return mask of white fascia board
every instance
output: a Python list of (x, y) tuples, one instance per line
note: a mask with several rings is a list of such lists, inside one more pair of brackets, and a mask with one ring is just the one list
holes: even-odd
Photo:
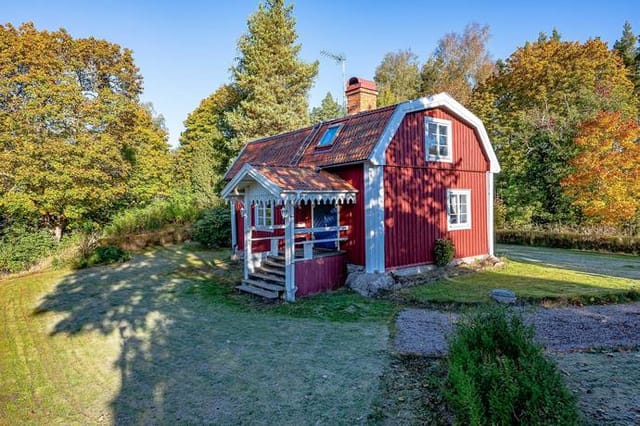
[(385, 153), (406, 114), (417, 111), (442, 107), (447, 109), (461, 118), (477, 130), (479, 136), (484, 150), (490, 162), (490, 172), (495, 173), (500, 173), (500, 166), (482, 121), (475, 115), (446, 93), (441, 93), (435, 95), (401, 103), (397, 105), (393, 114), (383, 132), (377, 142), (369, 158), (372, 164), (377, 165), (385, 165)]
[(269, 180), (249, 164), (245, 164), (242, 168), (224, 188), (221, 193), (222, 199), (229, 199), (232, 192), (245, 177), (249, 176), (268, 191), (275, 198), (279, 198), (282, 192), (280, 187)]

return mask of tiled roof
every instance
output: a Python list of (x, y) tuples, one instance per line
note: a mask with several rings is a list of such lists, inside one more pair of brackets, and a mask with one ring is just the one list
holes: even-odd
[(255, 170), (277, 185), (284, 191), (355, 191), (355, 189), (351, 184), (332, 174), (325, 171), (317, 171), (311, 168), (299, 167), (253, 166)]
[[(382, 108), (343, 117), (309, 127), (278, 135), (257, 140), (247, 143), (234, 163), (225, 176), (227, 180), (231, 179), (246, 163), (255, 166), (288, 166), (323, 167), (366, 160), (369, 156), (394, 111), (395, 105)], [(329, 147), (322, 149), (316, 149), (317, 144), (328, 127), (340, 123), (342, 126), (333, 144)]]

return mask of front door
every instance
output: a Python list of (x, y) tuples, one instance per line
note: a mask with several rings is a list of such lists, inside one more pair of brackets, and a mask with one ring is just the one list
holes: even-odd
[[(338, 223), (338, 212), (336, 204), (317, 204), (313, 206), (313, 228), (330, 227), (336, 227)], [(314, 233), (314, 240), (323, 240), (337, 238), (337, 231), (321, 231)], [(314, 247), (328, 249), (337, 249), (337, 241), (331, 241), (329, 242), (321, 242), (314, 244)]]

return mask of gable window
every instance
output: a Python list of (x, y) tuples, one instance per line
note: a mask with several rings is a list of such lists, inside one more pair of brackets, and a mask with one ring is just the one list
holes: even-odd
[(274, 222), (274, 212), (270, 202), (263, 203), (257, 203), (255, 206), (255, 224), (256, 228), (267, 228), (273, 226)]
[(452, 148), (451, 121), (429, 117), (425, 117), (425, 145), (428, 161), (437, 161), (452, 162)]
[(467, 189), (449, 189), (447, 192), (447, 220), (448, 230), (471, 229), (471, 191)]
[(328, 147), (332, 145), (341, 127), (340, 123), (328, 127), (321, 138), (317, 145), (317, 149), (318, 148)]

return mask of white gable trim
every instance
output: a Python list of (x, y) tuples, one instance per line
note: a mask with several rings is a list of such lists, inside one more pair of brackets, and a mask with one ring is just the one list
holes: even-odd
[(249, 164), (245, 164), (242, 168), (224, 188), (221, 193), (222, 199), (228, 199), (233, 195), (232, 193), (238, 185), (245, 177), (249, 176), (264, 188), (271, 195), (275, 198), (280, 198), (281, 188), (269, 180)]
[(471, 112), (446, 93), (439, 94), (405, 102), (397, 105), (395, 110), (369, 157), (372, 164), (377, 165), (386, 165), (385, 153), (406, 114), (427, 109), (432, 109), (440, 107), (446, 108), (461, 118), (476, 129), (479, 135), (484, 150), (489, 160), (490, 166), (490, 172), (495, 173), (500, 172), (500, 166), (491, 144), (485, 128), (481, 120)]

